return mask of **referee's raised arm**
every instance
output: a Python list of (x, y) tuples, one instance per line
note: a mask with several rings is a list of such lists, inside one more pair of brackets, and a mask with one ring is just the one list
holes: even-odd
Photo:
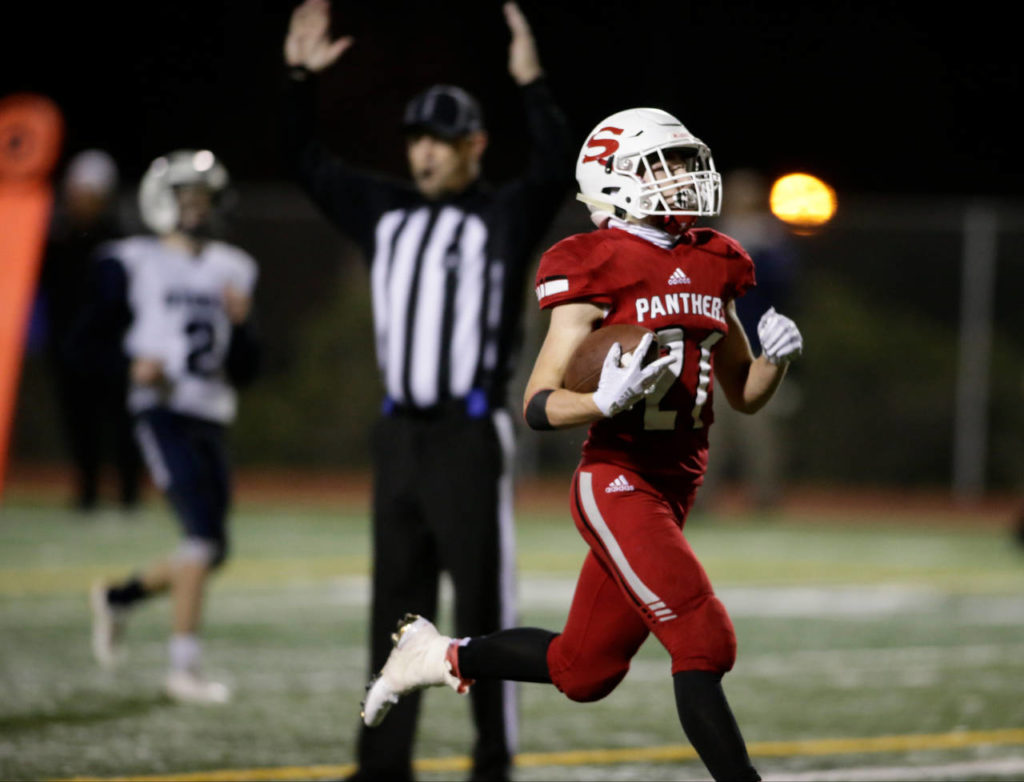
[(531, 263), (539, 242), (573, 184), (574, 147), (568, 123), (553, 95), (541, 63), (535, 39), (527, 20), (514, 2), (504, 4), (504, 12), (510, 34), (508, 72), (519, 88), (524, 107), (528, 144), (526, 165), (513, 180), (504, 186), (499, 197), (510, 214), (512, 224), (509, 238), (516, 250), (509, 257), (524, 267)]
[(556, 189), (564, 190), (572, 180), (571, 173), (574, 152), (567, 122), (550, 94), (534, 37), (528, 22), (515, 2), (506, 2), (503, 9), (511, 37), (509, 46), (508, 69), (512, 78), (523, 91), (526, 111), (527, 127), (530, 137), (530, 161), (527, 176), (539, 183), (550, 184)]
[(285, 72), (282, 87), (280, 124), (281, 136), (280, 153), (291, 174), (330, 221), (365, 250), (372, 239), (365, 232), (372, 224), (381, 202), (390, 203), (392, 190), (399, 184), (379, 175), (363, 171), (332, 151), (320, 138), (316, 129), (316, 96), (321, 74), (334, 65), (355, 42), (353, 36), (330, 37), (331, 6), (328, 0), (306, 0), (293, 11), (283, 47)]

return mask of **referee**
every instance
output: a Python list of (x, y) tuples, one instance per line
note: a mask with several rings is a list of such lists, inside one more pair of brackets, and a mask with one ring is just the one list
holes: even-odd
[[(369, 264), (377, 359), (386, 396), (373, 435), (373, 579), (370, 670), (379, 671), (391, 650), (395, 619), (410, 611), (436, 618), (440, 572), (448, 572), (453, 583), (455, 636), (482, 635), (513, 624), (512, 420), (506, 409), (506, 391), (519, 341), (522, 296), (534, 249), (551, 223), (571, 184), (573, 151), (564, 119), (549, 95), (530, 28), (514, 2), (503, 8), (511, 34), (509, 72), (522, 91), (532, 152), (521, 176), (495, 189), (481, 181), (481, 160), (487, 141), (479, 103), (461, 88), (436, 84), (408, 102), (403, 121), (413, 187), (353, 169), (316, 141), (313, 129), (316, 74), (334, 63), (353, 41), (348, 37), (331, 41), (329, 0), (306, 0), (293, 12), (285, 44), (285, 61), (289, 69), (285, 142), (296, 178), (328, 219), (358, 244)], [(472, 780), (507, 780), (515, 745), (516, 712), (512, 690), (505, 682), (482, 682), (470, 690), (476, 734)], [(403, 698), (380, 728), (360, 727), (356, 779), (410, 780), (419, 697)]]

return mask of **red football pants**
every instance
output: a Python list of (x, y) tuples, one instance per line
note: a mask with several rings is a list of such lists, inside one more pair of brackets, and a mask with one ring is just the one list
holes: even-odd
[(678, 493), (655, 487), (638, 474), (609, 463), (580, 464), (573, 479), (571, 502), (574, 522), (590, 548), (582, 568), (565, 628), (550, 644), (546, 658), (553, 683), (572, 700), (595, 701), (609, 694), (628, 672), (630, 661), (650, 632), (654, 634), (671, 655), (671, 671), (701, 670), (722, 673), (732, 669), (736, 654), (736, 640), (732, 623), (722, 603), (715, 597), (709, 579), (681, 531), (697, 489), (686, 485)]

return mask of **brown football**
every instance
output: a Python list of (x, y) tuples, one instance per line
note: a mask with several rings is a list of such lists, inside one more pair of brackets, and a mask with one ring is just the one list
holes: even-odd
[[(596, 390), (606, 356), (613, 343), (617, 342), (621, 345), (623, 357), (633, 352), (645, 334), (652, 333), (647, 328), (633, 324), (613, 324), (595, 330), (585, 338), (571, 358), (565, 374), (563, 384), (566, 389), (587, 394)], [(652, 343), (644, 359), (644, 365), (659, 357), (659, 347), (656, 338)]]

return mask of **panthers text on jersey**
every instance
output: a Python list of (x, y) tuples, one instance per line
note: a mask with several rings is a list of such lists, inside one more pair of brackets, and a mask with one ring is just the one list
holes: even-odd
[(690, 229), (671, 250), (663, 248), (621, 229), (608, 228), (568, 237), (553, 246), (541, 258), (535, 287), (542, 310), (573, 301), (590, 301), (606, 310), (604, 325), (631, 323), (649, 328), (656, 333), (662, 350), (675, 358), (671, 371), (650, 397), (619, 415), (593, 423), (583, 448), (583, 460), (597, 460), (619, 464), (645, 474), (677, 474), (696, 484), (702, 481), (707, 462), (708, 428), (712, 422), (714, 351), (727, 332), (725, 306), (755, 284), (753, 260), (734, 240), (709, 228)]
[(123, 341), (127, 355), (132, 358), (149, 358), (161, 361), (170, 387), (165, 391), (134, 386), (129, 393), (128, 406), (133, 414), (161, 404), (176, 412), (224, 424), (230, 423), (236, 415), (237, 393), (226, 377), (224, 366), (231, 340), (232, 325), (224, 307), (224, 291), (229, 285), (248, 297), (252, 295), (258, 273), (255, 261), (243, 250), (222, 242), (207, 242), (197, 257), (169, 246), (154, 237), (131, 237), (112, 244), (108, 253), (120, 260), (126, 271), (128, 303), (134, 317)]

